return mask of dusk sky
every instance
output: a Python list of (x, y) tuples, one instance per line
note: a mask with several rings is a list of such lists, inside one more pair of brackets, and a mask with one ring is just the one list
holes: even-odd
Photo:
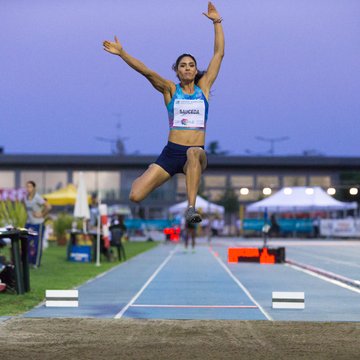
[[(167, 112), (161, 95), (140, 75), (130, 68), (120, 58), (103, 51), (102, 40), (111, 40), (117, 35), (125, 50), (168, 79), (177, 80), (171, 66), (179, 54), (187, 51), (196, 57), (200, 69), (206, 69), (213, 52), (213, 24), (201, 13), (207, 10), (207, 1), (203, 0), (40, 0), (0, 0), (0, 146), (4, 147), (5, 153), (70, 154), (110, 154), (111, 144), (95, 140), (99, 136), (114, 140), (117, 136), (126, 137), (125, 145), (128, 153), (158, 154), (166, 143), (168, 132)], [(223, 64), (212, 90), (206, 144), (217, 139), (222, 150), (228, 150), (230, 155), (244, 155), (247, 149), (254, 153), (266, 153), (270, 144), (254, 139), (258, 136), (269, 138), (288, 136), (288, 140), (275, 145), (275, 155), (300, 155), (306, 150), (314, 150), (328, 156), (360, 156), (360, 0), (216, 0), (215, 4), (223, 18), (226, 46)], [(120, 131), (116, 126), (120, 120)]]

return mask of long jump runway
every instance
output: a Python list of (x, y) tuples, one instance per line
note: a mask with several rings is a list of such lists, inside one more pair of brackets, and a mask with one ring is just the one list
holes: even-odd
[[(26, 317), (71, 317), (110, 318), (164, 319), (249, 320), (318, 321), (360, 321), (360, 288), (349, 286), (325, 278), (291, 264), (263, 265), (247, 263), (227, 264), (227, 247), (236, 244), (240, 246), (255, 246), (256, 242), (213, 240), (211, 248), (204, 242), (197, 247), (195, 253), (184, 251), (181, 245), (161, 245), (114, 268), (105, 274), (86, 283), (79, 287), (79, 308), (47, 308), (42, 304), (24, 315)], [(356, 280), (359, 270), (360, 243), (340, 242), (317, 242), (295, 241), (287, 240), (286, 245), (287, 257), (298, 263), (320, 268), (332, 273)], [(305, 291), (305, 310), (274, 310), (271, 306), (272, 291)]]

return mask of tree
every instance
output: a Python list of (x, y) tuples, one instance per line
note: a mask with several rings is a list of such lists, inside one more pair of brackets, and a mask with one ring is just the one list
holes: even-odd
[(218, 202), (220, 205), (224, 206), (225, 210), (225, 212), (231, 214), (238, 213), (239, 211), (239, 201), (237, 196), (233, 188), (227, 186), (223, 195)]
[(231, 225), (231, 228), (233, 228), (235, 224), (237, 216), (238, 216), (239, 212), (239, 208), (240, 206), (238, 198), (234, 190), (234, 189), (229, 186), (227, 186), (223, 195), (219, 201), (217, 202), (221, 205), (224, 206), (225, 210), (225, 215), (226, 223)]
[(357, 171), (349, 172), (342, 172), (339, 177), (341, 186), (342, 186), (336, 194), (335, 198), (341, 201), (359, 201), (360, 199), (360, 194), (355, 195), (355, 196), (350, 194), (349, 192), (349, 188), (354, 187), (358, 187), (358, 184), (360, 184), (360, 172), (355, 172)]
[(207, 148), (208, 154), (211, 155), (225, 155), (229, 152), (227, 151), (220, 151), (220, 146), (218, 141), (212, 141), (208, 144)]
[(200, 196), (206, 200), (209, 200), (209, 195), (206, 190), (205, 187), (205, 183), (203, 178), (202, 178), (200, 183), (199, 185), (198, 194), (196, 195)]

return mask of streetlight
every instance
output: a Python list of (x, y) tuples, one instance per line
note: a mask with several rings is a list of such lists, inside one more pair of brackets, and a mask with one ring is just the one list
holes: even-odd
[(254, 137), (258, 140), (268, 142), (270, 143), (270, 148), (268, 152), (270, 155), (274, 155), (274, 145), (277, 141), (278, 142), (284, 141), (289, 139), (289, 137), (287, 136), (275, 138), (267, 138), (260, 136), (258, 136)]
[(358, 189), (353, 187), (352, 189), (351, 187), (349, 191), (350, 195), (357, 195), (358, 193)]
[(266, 195), (271, 195), (272, 191), (272, 189), (268, 187), (265, 187), (263, 190), (263, 194)]
[(240, 190), (240, 194), (243, 195), (248, 195), (249, 193), (249, 189), (247, 188), (241, 188)]

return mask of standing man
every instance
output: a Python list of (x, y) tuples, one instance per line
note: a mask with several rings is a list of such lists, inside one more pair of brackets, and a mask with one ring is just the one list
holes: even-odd
[(51, 205), (43, 198), (36, 192), (36, 185), (34, 181), (28, 181), (26, 184), (27, 195), (25, 199), (25, 204), (27, 212), (27, 221), (25, 227), (33, 229), (37, 234), (33, 236), (29, 236), (29, 263), (35, 268), (39, 267), (41, 262), (42, 251), (43, 243), (42, 245), (44, 230), (44, 219), (51, 209)]

